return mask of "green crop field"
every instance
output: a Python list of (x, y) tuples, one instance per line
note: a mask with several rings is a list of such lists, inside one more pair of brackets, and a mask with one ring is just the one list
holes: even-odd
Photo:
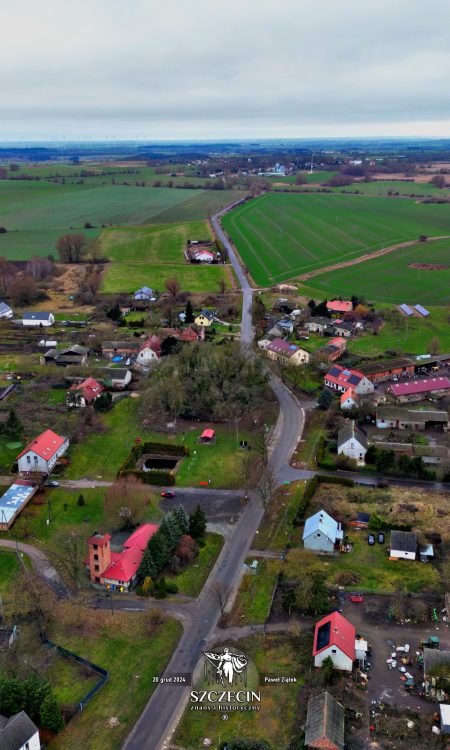
[[(431, 241), (396, 250), (390, 253), (359, 264), (319, 275), (307, 282), (304, 293), (314, 290), (314, 294), (323, 297), (361, 295), (368, 300), (381, 301), (397, 304), (404, 302), (412, 304), (420, 303), (426, 305), (442, 305), (450, 303), (450, 239)], [(448, 268), (441, 270), (417, 270), (409, 267), (412, 263), (448, 264)]]
[(377, 180), (370, 182), (357, 182), (345, 187), (334, 188), (334, 192), (339, 192), (352, 191), (356, 190), (363, 194), (385, 196), (389, 194), (394, 194), (398, 192), (401, 196), (429, 196), (446, 198), (450, 193), (450, 189), (447, 188), (441, 189), (427, 182), (413, 182), (401, 181)]
[[(66, 184), (56, 184), (45, 180), (35, 181), (0, 180), (0, 227), (7, 228), (7, 233), (0, 235), (0, 256), (17, 260), (25, 260), (36, 254), (47, 254), (55, 252), (56, 241), (62, 234), (72, 231), (84, 231), (90, 239), (96, 239), (102, 226), (124, 226), (182, 221), (205, 220), (208, 216), (243, 194), (235, 191), (173, 189), (134, 186), (134, 178), (129, 185), (111, 184), (111, 177), (105, 177), (97, 176), (85, 179), (83, 184), (72, 183), (67, 180)], [(86, 221), (92, 224), (96, 229), (83, 230)], [(61, 166), (53, 165), (53, 174), (60, 170)], [(120, 180), (139, 176), (121, 175)]]
[(146, 285), (158, 290), (163, 290), (165, 280), (172, 277), (178, 278), (183, 290), (195, 292), (216, 291), (222, 279), (229, 288), (231, 269), (226, 269), (223, 265), (205, 266), (188, 264), (184, 258), (184, 249), (188, 239), (208, 240), (213, 237), (207, 221), (195, 221), (182, 224), (167, 224), (103, 230), (98, 242), (100, 252), (113, 261), (107, 265), (104, 273), (102, 291), (106, 293), (132, 292), (141, 286)]
[(395, 200), (377, 197), (311, 194), (285, 194), (269, 193), (235, 209), (223, 218), (223, 224), (256, 284), (266, 286), (323, 267), (360, 256), (399, 242), (416, 239), (422, 234), (433, 236), (450, 234), (450, 204), (421, 204), (409, 199)]

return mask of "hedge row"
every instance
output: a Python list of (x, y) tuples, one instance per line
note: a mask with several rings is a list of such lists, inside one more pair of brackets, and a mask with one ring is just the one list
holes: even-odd
[(324, 483), (341, 485), (349, 487), (353, 487), (355, 484), (354, 480), (346, 477), (330, 475), (317, 475), (318, 482)]
[(118, 474), (118, 478), (130, 476), (136, 477), (146, 484), (161, 486), (173, 486), (175, 483), (175, 476), (170, 471), (156, 470), (145, 471), (135, 470), (123, 470), (121, 469)]
[[(123, 475), (124, 472), (129, 472), (136, 473), (134, 468), (139, 458), (145, 454), (154, 454), (163, 453), (166, 455), (184, 457), (189, 454), (189, 450), (185, 446), (156, 442), (143, 442), (133, 446), (130, 451), (119, 470), (118, 475)], [(146, 474), (149, 472), (141, 472)]]

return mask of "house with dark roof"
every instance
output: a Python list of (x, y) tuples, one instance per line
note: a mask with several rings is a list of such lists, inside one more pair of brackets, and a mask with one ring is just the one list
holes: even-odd
[(37, 473), (48, 474), (52, 471), (58, 460), (67, 450), (69, 446), (69, 439), (58, 435), (50, 429), (48, 429), (28, 444), (17, 457), (18, 469), (21, 474)]
[(123, 544), (122, 552), (115, 552), (111, 550), (111, 535), (95, 532), (88, 540), (89, 556), (87, 562), (89, 568), (90, 578), (93, 583), (99, 583), (108, 589), (128, 592), (136, 581), (137, 575), (145, 550), (150, 539), (160, 527), (154, 524), (143, 524), (134, 531)]
[(448, 411), (429, 409), (410, 409), (393, 405), (378, 405), (376, 411), (376, 425), (378, 429), (392, 429), (420, 431), (427, 429), (440, 429), (444, 431), (448, 430), (450, 423)]
[(38, 729), (34, 723), (28, 716), (25, 711), (23, 711), (8, 718), (0, 714), (0, 746), (1, 750), (40, 750), (41, 746)]
[(23, 313), (22, 322), (24, 326), (39, 326), (48, 327), (54, 324), (55, 320), (54, 315), (50, 312), (27, 312)]
[(397, 559), (416, 560), (417, 554), (418, 542), (415, 533), (396, 530), (391, 530), (390, 535), (390, 558)]
[(347, 424), (338, 431), (337, 452), (351, 459), (355, 460), (360, 464), (365, 464), (365, 456), (368, 446), (368, 442), (366, 434), (358, 428), (355, 420), (349, 420)]
[(411, 358), (399, 358), (374, 362), (370, 362), (360, 365), (360, 371), (374, 383), (385, 382), (397, 378), (414, 375), (416, 364)]
[(194, 322), (198, 326), (203, 327), (207, 327), (211, 326), (215, 319), (215, 315), (212, 310), (203, 309), (196, 317)]
[(282, 338), (275, 338), (266, 348), (267, 356), (274, 361), (279, 361), (283, 363), (297, 365), (306, 364), (309, 362), (310, 356), (309, 352), (294, 344), (290, 344)]
[(74, 346), (59, 350), (55, 348), (51, 348), (40, 357), (40, 363), (43, 365), (49, 365), (53, 364), (64, 367), (69, 366), (82, 366), (87, 364), (87, 361), (89, 352), (88, 348), (75, 344)]
[(102, 345), (102, 356), (104, 357), (113, 358), (117, 356), (122, 357), (128, 357), (137, 354), (142, 343), (133, 339), (128, 341), (105, 341)]
[(331, 330), (331, 320), (326, 317), (313, 317), (310, 321), (306, 322), (304, 327), (308, 332), (312, 333), (316, 333), (322, 335), (329, 330)]
[(318, 695), (310, 698), (308, 702), (306, 723), (305, 728), (305, 745), (309, 748), (320, 750), (344, 750), (344, 739), (345, 711), (344, 706), (340, 703), (328, 692), (324, 691)]
[(315, 626), (313, 651), (314, 663), (314, 667), (320, 667), (326, 657), (330, 657), (332, 660), (336, 669), (351, 672), (355, 658), (355, 637), (356, 633), (355, 628), (351, 623), (338, 612), (334, 611), (317, 622)]
[(336, 336), (347, 338), (350, 338), (353, 334), (355, 332), (356, 328), (355, 324), (348, 321), (337, 321), (332, 323), (332, 327)]
[(342, 393), (349, 389), (355, 391), (358, 395), (362, 395), (370, 393), (374, 391), (374, 384), (358, 370), (343, 367), (335, 364), (324, 377), (324, 382), (325, 386), (331, 389)]
[(102, 382), (105, 388), (119, 389), (121, 390), (126, 388), (132, 380), (132, 374), (130, 370), (126, 368), (109, 367), (103, 370), (103, 377)]

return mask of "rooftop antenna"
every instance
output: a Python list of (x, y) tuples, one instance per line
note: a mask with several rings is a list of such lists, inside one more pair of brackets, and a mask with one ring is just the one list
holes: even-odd
[(310, 172), (308, 173), (312, 174), (313, 172), (313, 153), (311, 153), (311, 157)]

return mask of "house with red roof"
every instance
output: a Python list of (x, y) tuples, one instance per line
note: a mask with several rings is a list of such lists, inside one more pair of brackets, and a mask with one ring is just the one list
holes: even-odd
[(74, 408), (84, 408), (93, 404), (95, 400), (101, 396), (105, 389), (103, 385), (91, 377), (86, 378), (82, 383), (72, 385), (67, 394), (66, 402), (69, 407)]
[(340, 396), (340, 408), (345, 410), (355, 408), (358, 406), (358, 395), (353, 389), (349, 388)]
[(215, 430), (210, 428), (205, 428), (207, 429), (204, 429), (199, 439), (199, 442), (203, 444), (211, 444), (216, 441), (215, 440)]
[(345, 618), (340, 613), (335, 611), (318, 621), (315, 626), (313, 651), (314, 663), (314, 667), (321, 667), (325, 658), (331, 657), (336, 669), (351, 672), (355, 658), (355, 627)]
[(38, 473), (41, 474), (50, 474), (59, 459), (67, 450), (69, 446), (69, 439), (58, 435), (49, 428), (40, 435), (32, 440), (17, 457), (18, 469), (21, 474), (25, 475)]
[(135, 584), (138, 570), (142, 561), (143, 555), (149, 541), (156, 532), (160, 526), (153, 524), (143, 524), (136, 529), (124, 543), (122, 551), (118, 552), (111, 551), (111, 534), (96, 533), (88, 539), (89, 556), (87, 562), (91, 581), (102, 585), (109, 590), (128, 591)]
[(349, 389), (353, 390), (359, 395), (367, 394), (374, 391), (374, 384), (364, 375), (360, 371), (340, 366), (335, 364), (324, 377), (324, 382), (325, 386), (333, 390), (343, 393)]
[(353, 304), (351, 301), (335, 300), (330, 300), (332, 301), (327, 301), (326, 306), (328, 311), (330, 312), (344, 314), (353, 311)]
[(136, 359), (136, 365), (147, 366), (157, 363), (161, 356), (161, 343), (159, 338), (155, 335), (150, 335), (143, 343), (139, 349)]
[(448, 395), (450, 391), (450, 378), (443, 376), (399, 383), (392, 384), (389, 389), (392, 395), (400, 402), (416, 401), (424, 399), (429, 395), (439, 396)]

